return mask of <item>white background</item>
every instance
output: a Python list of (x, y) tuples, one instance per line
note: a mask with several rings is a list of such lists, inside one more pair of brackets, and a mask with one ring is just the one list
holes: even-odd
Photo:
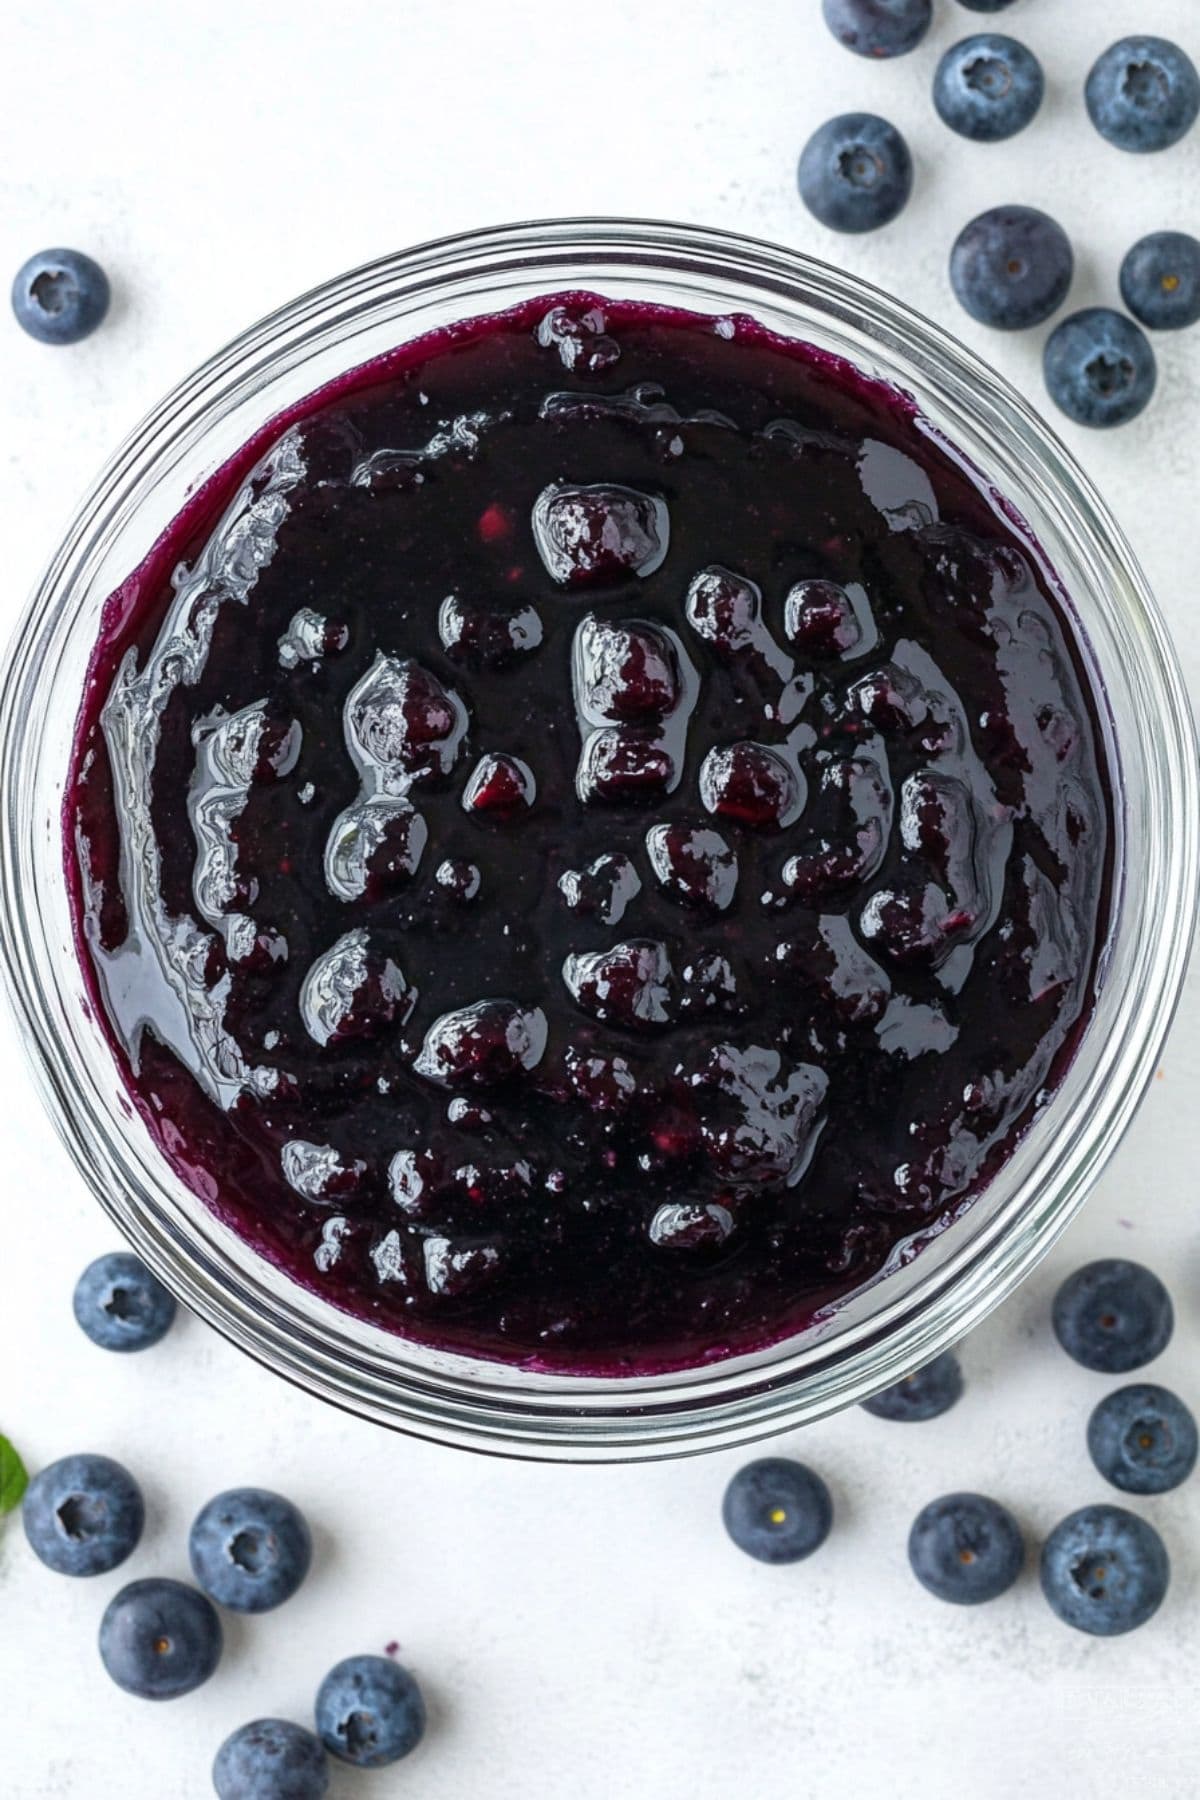
[[(756, 1566), (723, 1540), (717, 1505), (737, 1456), (637, 1469), (577, 1470), (505, 1465), (406, 1442), (340, 1416), (265, 1375), (191, 1318), (142, 1358), (106, 1357), (73, 1327), (68, 1298), (77, 1269), (114, 1239), (40, 1114), (6, 1019), (0, 1037), (0, 1423), (35, 1466), (80, 1448), (126, 1459), (147, 1490), (151, 1525), (133, 1564), (110, 1576), (72, 1584), (36, 1565), (13, 1518), (0, 1529), (0, 1800), (201, 1800), (214, 1748), (235, 1724), (270, 1711), (306, 1720), (318, 1678), (336, 1657), (398, 1641), (430, 1695), (433, 1728), (413, 1761), (373, 1777), (338, 1774), (335, 1796), (435, 1800), (758, 1800), (1145, 1795), (1194, 1796), (1199, 1484), (1143, 1505), (1167, 1537), (1176, 1573), (1163, 1613), (1139, 1634), (1106, 1643), (1076, 1636), (1049, 1615), (1032, 1576), (991, 1607), (959, 1611), (928, 1598), (908, 1573), (903, 1549), (910, 1517), (937, 1492), (976, 1486), (1010, 1503), (1036, 1539), (1069, 1509), (1105, 1494), (1083, 1448), (1085, 1414), (1107, 1384), (1070, 1364), (1049, 1338), (1046, 1308), (1057, 1279), (1091, 1254), (1138, 1255), (1171, 1281), (1181, 1324), (1154, 1374), (1199, 1405), (1200, 1277), (1195, 1220), (1200, 1014), (1193, 988), (1140, 1118), (1083, 1216), (1025, 1289), (964, 1347), (969, 1393), (949, 1418), (909, 1429), (848, 1415), (782, 1443), (824, 1471), (837, 1499), (837, 1528), (818, 1557), (789, 1571)], [(973, 326), (952, 300), (944, 268), (954, 232), (982, 206), (1015, 199), (1045, 206), (1071, 232), (1080, 262), (1073, 303), (1114, 302), (1120, 254), (1147, 229), (1200, 226), (1200, 133), (1161, 157), (1123, 157), (1090, 129), (1079, 94), (1087, 66), (1112, 39), (1136, 27), (1179, 37), (1200, 60), (1197, 0), (1022, 0), (995, 22), (940, 0), (935, 34), (907, 60), (873, 65), (842, 51), (822, 28), (817, 0), (394, 0), (6, 3), (0, 48), (0, 275), (46, 244), (75, 244), (101, 258), (116, 284), (111, 322), (70, 351), (38, 347), (0, 315), (0, 624), (6, 632), (85, 483), (164, 388), (255, 316), (342, 268), (426, 236), (522, 216), (598, 212), (655, 215), (738, 227), (839, 261), (951, 325), (1041, 403), (1040, 332), (1008, 340)], [(228, 1652), (216, 1679), (192, 1697), (158, 1709), (120, 1694), (100, 1671), (94, 1633), (103, 1604), (130, 1574), (183, 1574), (189, 1518), (217, 1487), (255, 1480), (282, 1488), (307, 1510), (318, 1536), (314, 1575), (284, 1612), (228, 1626)], [(1106, 439), (1061, 427), (1120, 514), (1168, 612), (1193, 685), (1200, 671), (1196, 535), (1199, 333), (1158, 340), (1162, 392), (1148, 416)], [(793, 188), (797, 150), (825, 116), (854, 106), (885, 112), (909, 134), (919, 170), (915, 199), (897, 225), (863, 241), (833, 238), (806, 216)], [(1043, 116), (1011, 145), (971, 147), (941, 128), (927, 98), (938, 50), (991, 22), (1024, 37), (1045, 59), (1051, 92)]]

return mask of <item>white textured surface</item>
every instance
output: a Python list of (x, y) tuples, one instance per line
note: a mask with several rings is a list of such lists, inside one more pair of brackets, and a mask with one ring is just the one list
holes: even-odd
[[(1130, 1639), (1092, 1643), (1055, 1622), (1030, 1578), (992, 1607), (959, 1613), (924, 1596), (905, 1568), (904, 1539), (915, 1509), (939, 1491), (976, 1485), (1012, 1504), (1035, 1538), (1069, 1508), (1103, 1495), (1082, 1444), (1085, 1412), (1106, 1384), (1069, 1364), (1048, 1339), (1047, 1300), (1058, 1277), (1091, 1254), (1131, 1252), (1172, 1282), (1181, 1326), (1154, 1374), (1199, 1404), (1200, 1270), (1194, 1215), (1200, 1022), (1193, 988), (1144, 1112), (1083, 1216), (1039, 1275), (965, 1347), (969, 1394), (949, 1418), (917, 1429), (847, 1415), (787, 1444), (827, 1473), (839, 1511), (833, 1539), (809, 1565), (771, 1572), (724, 1543), (716, 1507), (736, 1457), (632, 1470), (553, 1470), (486, 1462), (406, 1442), (339, 1416), (269, 1378), (192, 1319), (144, 1358), (105, 1357), (74, 1329), (68, 1295), (79, 1266), (114, 1240), (33, 1101), (7, 1021), (0, 1038), (3, 1258), (0, 1280), (0, 1423), (36, 1465), (75, 1448), (112, 1451), (144, 1479), (152, 1525), (131, 1570), (72, 1584), (34, 1564), (15, 1520), (0, 1528), (0, 1792), (4, 1800), (202, 1800), (214, 1747), (237, 1722), (271, 1710), (305, 1719), (318, 1678), (336, 1656), (398, 1640), (432, 1698), (433, 1730), (414, 1762), (377, 1777), (338, 1776), (335, 1794), (485, 1800), (570, 1793), (574, 1800), (733, 1800), (771, 1794), (827, 1800), (1194, 1793), (1199, 1485), (1143, 1505), (1168, 1537), (1176, 1575), (1162, 1615)], [(1039, 333), (1007, 341), (972, 326), (952, 302), (943, 271), (953, 233), (975, 210), (1006, 199), (1043, 204), (1071, 231), (1080, 263), (1073, 304), (1112, 299), (1122, 250), (1152, 227), (1200, 228), (1200, 134), (1160, 158), (1124, 158), (1091, 131), (1078, 94), (1089, 61), (1114, 37), (1138, 28), (1178, 37), (1200, 58), (1197, 0), (1023, 0), (994, 22), (939, 0), (937, 33), (915, 57), (872, 66), (841, 51), (820, 26), (818, 0), (610, 0), (598, 7), (553, 0), (196, 4), (9, 2), (0, 72), (0, 272), (47, 243), (79, 244), (105, 261), (118, 288), (112, 323), (82, 348), (45, 350), (0, 317), (2, 627), (6, 632), (71, 506), (108, 451), (166, 386), (250, 319), (325, 276), (397, 245), (483, 222), (553, 213), (628, 212), (726, 224), (806, 248), (857, 269), (958, 330), (1040, 401)], [(219, 1486), (258, 1479), (294, 1495), (318, 1529), (316, 1572), (286, 1611), (229, 1627), (227, 1659), (207, 1689), (161, 1710), (122, 1696), (101, 1673), (93, 1640), (100, 1609), (129, 1573), (186, 1573), (184, 1535), (197, 1505)], [(1162, 395), (1144, 420), (1106, 440), (1064, 430), (1122, 517), (1170, 616), (1192, 681), (1200, 674), (1195, 550), (1200, 333), (1159, 341)], [(808, 131), (834, 110), (882, 110), (910, 134), (920, 173), (916, 199), (896, 226), (872, 239), (836, 240), (809, 221), (794, 193), (794, 159)], [(1009, 146), (971, 147), (941, 129), (926, 96), (938, 48), (992, 22), (1044, 54), (1051, 92), (1044, 117)]]

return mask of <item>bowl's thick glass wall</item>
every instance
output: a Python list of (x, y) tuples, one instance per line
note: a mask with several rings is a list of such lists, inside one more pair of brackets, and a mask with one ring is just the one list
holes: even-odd
[[(752, 1439), (857, 1401), (956, 1340), (1013, 1288), (1066, 1224), (1125, 1127), (1151, 1074), (1181, 986), (1196, 902), (1198, 813), (1195, 746), (1188, 702), (1165, 628), (1128, 545), (1085, 477), (1033, 411), (992, 372), (942, 332), (856, 279), (779, 248), (696, 228), (589, 220), (512, 226), (423, 246), (346, 274), (260, 322), (185, 381), (139, 426), (85, 499), (32, 601), (11, 646), (0, 716), (1, 952), (11, 998), (49, 1109), (85, 1178), (127, 1237), (183, 1300), (262, 1362), (320, 1395), (378, 1421), (462, 1446), (567, 1460), (601, 1460), (680, 1453)], [(818, 1327), (758, 1354), (677, 1375), (619, 1380), (538, 1374), (436, 1354), (348, 1317), (288, 1281), (224, 1227), (162, 1160), (131, 1110), (109, 1048), (86, 1006), (62, 871), (60, 811), (76, 712), (104, 601), (138, 563), (193, 489), (275, 415), (345, 370), (436, 326), (569, 287), (663, 302), (717, 315), (744, 310), (777, 331), (806, 339), (914, 394), (930, 429), (974, 463), (1018, 513), (1075, 612), (1105, 705), (1120, 782), (1114, 926), (1091, 1028), (1053, 1101), (987, 1191), (918, 1256), (845, 1303)]]

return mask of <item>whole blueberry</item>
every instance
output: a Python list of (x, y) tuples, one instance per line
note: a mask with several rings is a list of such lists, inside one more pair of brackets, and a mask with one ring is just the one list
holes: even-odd
[(1089, 1452), (1098, 1471), (1117, 1488), (1133, 1494), (1153, 1494), (1168, 1491), (1183, 1482), (1196, 1466), (1198, 1447), (1197, 1424), (1189, 1408), (1171, 1392), (1154, 1384), (1140, 1383), (1121, 1388), (1099, 1402), (1088, 1421), (1087, 1438)]
[(1086, 107), (1098, 132), (1122, 150), (1138, 153), (1159, 151), (1175, 143), (1189, 131), (1200, 111), (1200, 76), (1187, 53), (1171, 42), (1154, 36), (1133, 36), (1120, 40), (1103, 53), (1091, 69), (1085, 85)]
[(884, 59), (895, 57), (915, 49), (928, 31), (932, 17), (932, 0), (823, 0), (823, 12), (826, 23), (838, 42), (862, 56)]
[(788, 1458), (765, 1458), (746, 1465), (734, 1475), (724, 1494), (722, 1516), (727, 1531), (734, 1544), (757, 1560), (772, 1564), (792, 1563), (811, 1555), (828, 1538), (833, 1518), (832, 1501), (826, 1484), (811, 1468)]
[(88, 255), (65, 248), (54, 248), (34, 254), (19, 269), (13, 281), (11, 296), (13, 311), (23, 329), (40, 342), (62, 346), (81, 341), (100, 325), (108, 309), (111, 291), (104, 270)]
[(29, 1544), (41, 1561), (57, 1573), (87, 1577), (107, 1572), (127, 1559), (141, 1538), (145, 1517), (142, 1492), (131, 1474), (120, 1464), (102, 1455), (78, 1454), (63, 1458), (44, 1469), (30, 1481), (23, 1500), (23, 1524)]
[(956, 1604), (971, 1605), (992, 1600), (1015, 1583), (1025, 1559), (1025, 1546), (1017, 1523), (1007, 1508), (982, 1495), (967, 1492), (951, 1494), (928, 1503), (917, 1516), (909, 1533), (908, 1554), (913, 1573), (925, 1588), (941, 1600)]
[(939, 61), (933, 82), (934, 107), (945, 124), (960, 135), (977, 142), (991, 142), (1009, 138), (1025, 128), (1036, 114), (1044, 98), (1045, 82), (1041, 64), (1032, 52), (1012, 38), (996, 34), (977, 34), (950, 47)]
[(219, 1618), (210, 1601), (200, 1592), (178, 1581), (158, 1578), (133, 1582), (121, 1590), (107, 1606), (100, 1625), (99, 1648), (105, 1669), (117, 1685), (138, 1697), (155, 1700), (173, 1699), (194, 1690), (213, 1674), (224, 1646)]
[(962, 229), (950, 253), (950, 280), (956, 296), (965, 309), (981, 323), (1003, 330), (1026, 329), (1044, 321), (1063, 303), (1073, 278), (1074, 259), (1070, 241), (1058, 223), (1039, 209), (1021, 205), (1003, 205), (980, 214)]
[(1127, 308), (1144, 326), (1154, 330), (1178, 330), (1200, 322), (1200, 241), (1181, 231), (1159, 231), (1142, 238), (1125, 256), (1120, 270), (1120, 289)]
[(316, 1696), (315, 1712), (317, 1731), (326, 1748), (340, 1760), (362, 1768), (378, 1768), (399, 1760), (416, 1748), (425, 1733), (426, 1717), (424, 1702), (417, 1680), (408, 1670), (387, 1658), (361, 1654), (341, 1660), (324, 1679)]
[(318, 1738), (302, 1727), (287, 1720), (268, 1718), (256, 1720), (237, 1729), (222, 1743), (213, 1764), (213, 1785), (219, 1800), (321, 1800), (328, 1790), (329, 1774), (325, 1750)]
[(1138, 1368), (1160, 1354), (1172, 1336), (1174, 1316), (1169, 1294), (1158, 1277), (1141, 1265), (1125, 1259), (1104, 1259), (1085, 1265), (1064, 1281), (1055, 1295), (1052, 1313), (1054, 1331), (1063, 1349), (1085, 1367), (1106, 1374), (1124, 1374)]
[(897, 217), (908, 201), (913, 184), (913, 167), (906, 141), (892, 125), (874, 114), (851, 113), (829, 120), (814, 133), (801, 154), (798, 177), (801, 199), (818, 220), (832, 229), (847, 233), (859, 233), (879, 228)]
[(81, 1273), (73, 1294), (73, 1308), (76, 1321), (91, 1341), (105, 1349), (120, 1352), (140, 1351), (157, 1343), (169, 1329), (177, 1312), (174, 1298), (135, 1254), (114, 1251), (95, 1260)]
[(274, 1608), (290, 1598), (303, 1582), (312, 1560), (311, 1534), (304, 1516), (292, 1502), (273, 1492), (257, 1488), (238, 1488), (218, 1494), (203, 1507), (193, 1523), (189, 1538), (189, 1556), (194, 1576), (206, 1593), (220, 1604), (237, 1612), (256, 1613)]
[(1169, 1586), (1170, 1566), (1167, 1551), (1158, 1533), (1142, 1519), (1118, 1506), (1099, 1503), (1072, 1513), (1053, 1530), (1042, 1549), (1040, 1572), (1042, 1591), (1057, 1617), (1077, 1629), (1098, 1636), (1118, 1635), (1142, 1625), (1159, 1608)]
[(934, 1418), (948, 1411), (963, 1394), (963, 1377), (956, 1354), (948, 1351), (863, 1403), (863, 1410), (876, 1417), (898, 1422), (920, 1422)]
[[(1142, 330), (1122, 314), (1102, 307), (1075, 312), (1059, 324), (1045, 345), (1043, 360), (1047, 389), (1054, 403), (1077, 423), (1099, 429), (1125, 424), (1142, 412), (1154, 393), (1158, 370), (1154, 353)], [(1137, 1362), (1120, 1366), (1137, 1367)]]

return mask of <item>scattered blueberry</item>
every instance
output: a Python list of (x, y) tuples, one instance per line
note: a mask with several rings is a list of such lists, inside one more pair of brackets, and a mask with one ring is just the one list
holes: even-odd
[(862, 56), (885, 59), (902, 55), (915, 49), (928, 31), (932, 17), (932, 0), (823, 0), (824, 21), (840, 44)]
[(792, 1563), (808, 1556), (826, 1540), (832, 1525), (833, 1510), (830, 1494), (822, 1478), (805, 1465), (785, 1458), (765, 1458), (746, 1465), (735, 1474), (725, 1492), (722, 1510), (724, 1525), (734, 1543), (754, 1559), (772, 1564)]
[(1120, 269), (1121, 295), (1131, 314), (1151, 330), (1178, 330), (1200, 322), (1200, 241), (1184, 232), (1163, 230), (1142, 238), (1127, 254)]
[(105, 1669), (117, 1685), (140, 1698), (160, 1700), (176, 1698), (197, 1688), (213, 1674), (221, 1657), (223, 1642), (220, 1620), (210, 1601), (195, 1589), (170, 1579), (145, 1579), (127, 1585), (110, 1601), (101, 1621), (98, 1644)]
[(851, 113), (829, 120), (812, 135), (800, 158), (798, 179), (802, 200), (816, 218), (829, 228), (850, 234), (877, 229), (895, 219), (907, 203), (913, 184), (913, 167), (908, 147), (902, 135), (889, 123), (873, 114)]
[(424, 1734), (426, 1722), (425, 1706), (418, 1683), (411, 1673), (390, 1659), (372, 1655), (358, 1655), (341, 1660), (324, 1679), (317, 1694), (315, 1710), (317, 1731), (327, 1749), (341, 1760), (361, 1768), (378, 1768), (399, 1760), (416, 1748)]
[(1006, 1508), (981, 1494), (957, 1492), (930, 1502), (918, 1515), (909, 1533), (908, 1550), (910, 1565), (919, 1582), (940, 1600), (972, 1606), (995, 1598), (1014, 1584), (1024, 1563), (1025, 1547), (1017, 1522)]
[(138, 1351), (156, 1344), (165, 1334), (175, 1318), (176, 1306), (174, 1298), (135, 1254), (117, 1251), (97, 1258), (82, 1273), (73, 1292), (73, 1308), (76, 1321), (92, 1342), (105, 1349), (120, 1352)]
[(900, 1422), (921, 1422), (937, 1417), (946, 1412), (959, 1400), (963, 1391), (963, 1377), (956, 1354), (948, 1351), (863, 1403), (863, 1410), (878, 1418)]
[(977, 142), (991, 142), (1009, 138), (1026, 127), (1040, 108), (1046, 86), (1041, 65), (1034, 53), (1012, 38), (996, 34), (980, 34), (958, 42), (945, 52), (936, 70), (933, 87), (934, 106), (945, 124), (960, 135)]
[(1052, 1318), (1056, 1336), (1066, 1352), (1085, 1367), (1106, 1374), (1125, 1374), (1144, 1365), (1162, 1352), (1172, 1336), (1174, 1317), (1170, 1297), (1160, 1280), (1144, 1266), (1124, 1259), (1105, 1259), (1083, 1266), (1063, 1283), (1054, 1297)]
[(969, 10), (980, 13), (994, 13), (1006, 9), (1014, 0), (959, 0), (960, 4)]
[(1157, 365), (1153, 350), (1141, 329), (1124, 315), (1106, 308), (1089, 308), (1069, 316), (1053, 332), (1044, 349), (1044, 374), (1049, 395), (1060, 409), (1079, 424), (1105, 429), (1129, 422), (1143, 411), (1153, 394), (1157, 378)]
[(102, 1455), (78, 1454), (61, 1459), (39, 1472), (28, 1485), (23, 1502), (23, 1524), (30, 1546), (43, 1563), (57, 1573), (75, 1576), (89, 1576), (108, 1572), (124, 1561), (138, 1544), (144, 1524), (144, 1501), (137, 1482), (122, 1465)]
[(1180, 1485), (1192, 1472), (1197, 1461), (1198, 1441), (1196, 1421), (1188, 1407), (1171, 1392), (1154, 1384), (1136, 1383), (1118, 1390), (1099, 1402), (1088, 1421), (1087, 1436), (1089, 1452), (1098, 1471), (1117, 1488), (1132, 1494), (1157, 1494)]
[(1116, 1505), (1102, 1504), (1085, 1507), (1067, 1517), (1055, 1528), (1043, 1546), (1040, 1573), (1042, 1589), (1051, 1608), (1065, 1623), (1092, 1635), (1109, 1636), (1127, 1632), (1146, 1622), (1160, 1606), (1169, 1585), (1170, 1565), (1166, 1549), (1158, 1533), (1139, 1517)]
[(256, 1720), (235, 1730), (220, 1747), (213, 1766), (213, 1785), (219, 1800), (322, 1800), (328, 1791), (329, 1773), (325, 1751), (320, 1741), (311, 1732), (289, 1721), (269, 1718)]
[(1094, 126), (1107, 140), (1123, 150), (1138, 153), (1160, 151), (1175, 143), (1189, 131), (1200, 112), (1200, 76), (1190, 58), (1175, 44), (1154, 36), (1131, 36), (1116, 43), (1103, 53), (1089, 72), (1085, 87), (1086, 104)]
[(92, 258), (71, 249), (53, 248), (33, 255), (22, 266), (13, 281), (11, 298), (14, 314), (24, 330), (40, 342), (60, 346), (76, 343), (98, 328), (108, 309), (111, 291), (104, 271)]
[(1073, 278), (1074, 259), (1070, 241), (1056, 221), (1037, 209), (1021, 205), (1003, 205), (980, 214), (962, 229), (950, 254), (950, 278), (956, 296), (967, 312), (981, 323), (1003, 330), (1025, 329), (1043, 322), (1063, 303)]
[(296, 1592), (308, 1572), (312, 1553), (311, 1536), (304, 1516), (290, 1501), (270, 1491), (256, 1488), (241, 1488), (222, 1492), (207, 1503), (196, 1517), (189, 1536), (189, 1556), (194, 1577), (211, 1598), (231, 1610), (246, 1613), (264, 1612), (281, 1604)]

